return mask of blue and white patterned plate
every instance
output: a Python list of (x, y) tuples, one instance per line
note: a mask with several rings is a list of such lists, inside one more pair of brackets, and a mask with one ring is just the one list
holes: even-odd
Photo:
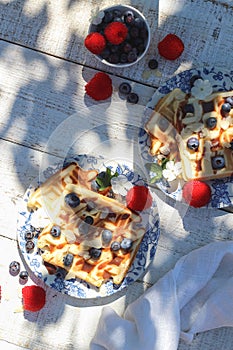
[[(159, 100), (174, 89), (179, 88), (184, 92), (189, 93), (191, 88), (190, 79), (195, 75), (200, 75), (204, 80), (209, 80), (212, 85), (214, 91), (228, 91), (233, 90), (233, 71), (224, 71), (222, 68), (203, 68), (191, 69), (178, 74), (166, 82), (160, 87), (156, 91), (148, 103), (143, 117), (143, 127), (149, 118), (150, 118), (151, 114)], [(217, 208), (223, 208), (233, 206), (233, 176), (230, 177), (206, 181), (211, 187), (212, 197), (208, 207)], [(162, 179), (156, 183), (156, 186), (163, 192), (170, 197), (178, 201), (182, 201), (182, 188), (184, 184), (184, 180), (176, 180), (169, 183), (166, 179)], [(149, 154), (150, 141), (149, 137), (144, 128), (141, 128), (139, 134), (139, 144), (141, 156), (144, 163), (156, 163), (156, 159)]]
[[(65, 279), (61, 271), (54, 275), (50, 275), (45, 267), (37, 249), (31, 253), (27, 253), (25, 246), (25, 232), (31, 229), (31, 214), (27, 209), (27, 204), (30, 193), (39, 185), (38, 181), (33, 185), (31, 185), (25, 194), (19, 213), (17, 233), (19, 248), (29, 269), (38, 277), (44, 281), (49, 286), (53, 288), (57, 291), (80, 299), (103, 297), (111, 295), (123, 289), (138, 279), (145, 271), (154, 257), (156, 250), (160, 232), (158, 210), (154, 198), (152, 207), (142, 212), (143, 218), (147, 223), (146, 232), (132, 265), (121, 285), (114, 285), (112, 281), (108, 281), (99, 289), (83, 281), (76, 279)], [(68, 164), (72, 161), (76, 161), (82, 168), (87, 170), (92, 169), (98, 170), (99, 172), (104, 170), (108, 167), (120, 174), (124, 174), (131, 183), (137, 185), (145, 185), (143, 178), (132, 170), (132, 164), (120, 164), (114, 161), (107, 161), (100, 157), (96, 157), (85, 155), (79, 155), (61, 162), (48, 167), (41, 174), (40, 184), (42, 183), (52, 175), (64, 166)], [(151, 193), (153, 198), (153, 193)], [(36, 247), (36, 237), (35, 242)]]

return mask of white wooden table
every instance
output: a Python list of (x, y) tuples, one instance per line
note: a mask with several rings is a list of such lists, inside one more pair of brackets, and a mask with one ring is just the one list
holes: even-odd
[[(1, 189), (0, 204), (0, 242), (1, 246), (0, 273), (0, 284), (2, 288), (2, 301), (0, 305), (0, 336), (2, 349), (15, 349), (22, 347), (33, 349), (73, 349), (86, 350), (95, 330), (102, 306), (106, 301), (75, 300), (51, 290), (47, 291), (47, 305), (45, 310), (40, 312), (37, 319), (24, 319), (24, 314), (14, 312), (21, 303), (17, 295), (20, 288), (17, 278), (13, 279), (8, 272), (8, 266), (11, 261), (19, 259), (16, 237), (16, 225), (18, 204), (32, 180), (37, 177), (43, 162), (52, 162), (64, 156), (71, 137), (75, 140), (75, 152), (82, 154), (87, 153), (95, 155), (101, 154), (107, 157), (121, 156), (132, 158), (137, 137), (135, 130), (140, 124), (144, 108), (158, 86), (167, 79), (184, 70), (199, 66), (223, 66), (227, 69), (232, 69), (233, 55), (232, 33), (233, 19), (233, 8), (231, 0), (163, 0), (131, 1), (127, 0), (123, 3), (134, 6), (144, 13), (151, 28), (152, 41), (148, 53), (139, 64), (127, 69), (112, 69), (97, 61), (84, 47), (83, 42), (86, 35), (91, 15), (99, 9), (119, 2), (115, 0), (86, 1), (64, 0), (55, 1), (43, 0), (1, 0), (0, 5), (0, 153), (0, 185)], [(231, 213), (219, 210), (195, 209), (172, 203), (156, 189), (161, 225), (161, 234), (155, 258), (147, 273), (117, 298), (108, 298), (107, 303), (122, 314), (126, 306), (174, 266), (178, 259), (189, 252), (210, 242), (221, 240), (232, 240), (233, 217)], [(197, 335), (191, 345), (180, 342), (179, 350), (214, 349), (232, 350), (233, 346), (233, 330), (229, 328), (222, 328)], [(84, 86), (97, 71), (105, 71), (111, 75), (114, 88), (112, 98), (104, 103), (96, 103), (85, 95)], [(167, 61), (158, 55), (157, 44), (167, 33), (174, 33), (181, 37), (185, 45), (185, 50), (181, 57), (175, 61)], [(46, 341), (55, 329), (65, 332), (69, 326), (70, 315), (76, 318), (76, 327), (72, 332), (78, 334), (79, 342), (67, 338), (67, 347), (58, 347), (55, 334), (52, 342)], [(128, 80), (139, 95), (139, 102), (136, 106), (128, 104), (118, 96), (119, 83)], [(159, 74), (148, 74), (148, 60), (154, 57), (159, 61)], [(88, 330), (83, 329), (83, 321), (86, 315), (95, 315)], [(57, 133), (62, 136), (62, 142), (46, 143)], [(99, 139), (97, 128), (106, 123), (105, 131)], [(23, 327), (21, 333), (16, 327)], [(82, 132), (88, 130), (87, 134)]]

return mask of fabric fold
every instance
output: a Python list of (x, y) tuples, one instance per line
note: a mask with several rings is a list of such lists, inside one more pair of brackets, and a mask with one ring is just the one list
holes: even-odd
[(95, 335), (90, 345), (90, 350), (177, 350), (180, 338), (187, 342), (191, 342), (195, 334), (204, 331), (225, 326), (233, 326), (233, 313), (229, 312), (233, 305), (233, 241), (211, 243), (201, 248), (195, 250), (180, 259), (172, 269), (135, 301), (126, 308), (124, 315), (120, 317), (111, 307), (106, 306), (103, 310)]

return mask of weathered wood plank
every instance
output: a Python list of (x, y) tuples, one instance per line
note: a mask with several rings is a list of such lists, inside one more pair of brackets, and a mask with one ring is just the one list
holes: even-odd
[[(105, 66), (99, 62), (84, 48), (83, 41), (88, 32), (89, 20), (94, 12), (109, 5), (109, 1), (105, 0), (98, 1), (94, 0), (88, 2), (88, 7), (85, 1), (71, 1), (61, 0), (57, 2), (45, 0), (38, 1), (34, 0), (27, 1), (21, 0), (10, 1), (2, 1), (0, 5), (1, 20), (0, 25), (0, 38), (6, 40), (19, 43), (28, 47), (95, 68), (137, 81), (146, 83), (156, 86), (179, 71), (195, 66), (211, 65), (222, 66), (230, 69), (233, 56), (231, 45), (231, 31), (233, 20), (233, 8), (231, 0), (195, 0), (176, 0), (160, 1), (158, 6), (158, 0), (141, 1), (135, 0), (123, 2), (138, 8), (147, 18), (151, 28), (152, 36), (151, 44), (148, 53), (139, 64), (127, 69), (113, 69)], [(175, 33), (181, 37), (185, 45), (185, 51), (177, 61), (167, 61), (158, 56), (157, 44), (169, 32)], [(159, 68), (161, 76), (146, 74), (148, 61), (153, 55), (159, 59)], [(117, 4), (118, 0), (113, 0), (110, 5)]]

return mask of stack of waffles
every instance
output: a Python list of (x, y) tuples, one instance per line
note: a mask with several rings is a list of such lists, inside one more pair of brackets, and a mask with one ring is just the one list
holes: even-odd
[(146, 124), (145, 128), (150, 138), (151, 143), (150, 148), (150, 154), (158, 159), (158, 163), (165, 157), (171, 160), (182, 162), (182, 176), (186, 181), (196, 179), (201, 179), (206, 180), (223, 177), (232, 176), (233, 170), (233, 91), (213, 93), (203, 100), (200, 100), (182, 91), (178, 87), (168, 94), (159, 100), (150, 118)]
[[(99, 288), (107, 280), (112, 279), (114, 284), (120, 284), (128, 272), (145, 232), (143, 221), (138, 213), (132, 211), (119, 201), (106, 193), (102, 194), (92, 188), (98, 174), (97, 170), (84, 170), (76, 163), (71, 163), (48, 179), (31, 194), (28, 203), (28, 208), (34, 212), (43, 209), (49, 219), (47, 224), (42, 230), (38, 238), (37, 245), (45, 262), (64, 269), (68, 272), (66, 278), (77, 278), (85, 281)], [(122, 249), (121, 242), (125, 239), (132, 243), (126, 249)], [(78, 202), (74, 205), (66, 200), (71, 194)], [(103, 241), (103, 234), (106, 230), (110, 235), (110, 239)], [(114, 250), (114, 245), (119, 247)]]

